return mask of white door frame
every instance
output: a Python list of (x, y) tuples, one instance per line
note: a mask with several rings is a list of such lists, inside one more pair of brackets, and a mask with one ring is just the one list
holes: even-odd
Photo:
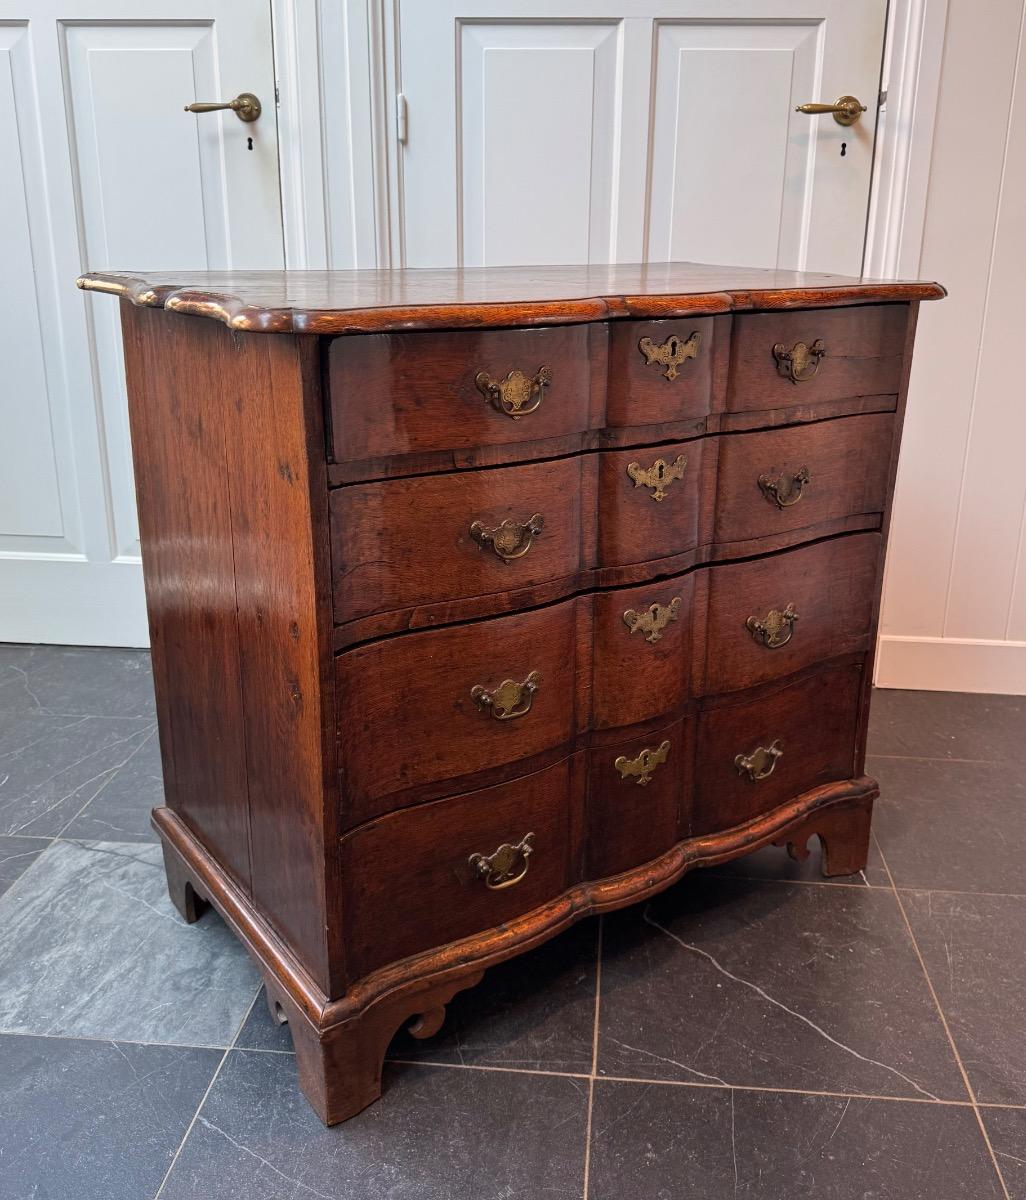
[[(279, 128), (287, 266), (296, 269), (402, 266), (401, 158), (396, 132), (397, 57), (395, 0), (272, 0), (280, 107)], [(863, 268), (867, 275), (912, 277), (918, 274), (948, 0), (890, 0), (883, 73), (885, 101), (880, 107)]]

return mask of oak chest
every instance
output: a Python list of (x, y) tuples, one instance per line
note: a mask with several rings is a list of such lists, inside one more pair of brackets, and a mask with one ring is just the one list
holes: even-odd
[(440, 1027), (447, 1001), (484, 971), (588, 915), (643, 899), (685, 873), (775, 843), (802, 857), (817, 833), (828, 875), (864, 867), (876, 784), (862, 768), (886, 529), (918, 301), (944, 295), (937, 285), (675, 265), (388, 272), (87, 275), (80, 286), (121, 296), (127, 378), (167, 804), (156, 811), (172, 898), (188, 921), (212, 902), (259, 963), (273, 1013), (290, 1024), (304, 1090), (324, 1122), (345, 1120), (379, 1096), (383, 1052), (400, 1025), (427, 1037)]

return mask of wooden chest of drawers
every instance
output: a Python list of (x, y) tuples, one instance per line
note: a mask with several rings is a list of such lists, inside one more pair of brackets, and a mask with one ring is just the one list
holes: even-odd
[(120, 295), (167, 807), (155, 810), (172, 898), (189, 921), (212, 902), (259, 963), (273, 1011), (291, 1025), (304, 1091), (325, 1122), (344, 1120), (378, 1097), (385, 1046), (404, 1021), (421, 1037), (437, 1031), (452, 994), (581, 917), (645, 898), (696, 866), (715, 864), (773, 842), (800, 856), (818, 833), (827, 874), (857, 872), (865, 863), (875, 785), (862, 767), (885, 534), (918, 301), (944, 295), (937, 285), (673, 265), (452, 271), (84, 276), (82, 287)]

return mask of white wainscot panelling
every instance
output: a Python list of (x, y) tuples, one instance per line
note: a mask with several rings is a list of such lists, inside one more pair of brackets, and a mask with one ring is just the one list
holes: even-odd
[(809, 137), (809, 118), (794, 113), (795, 106), (814, 94), (823, 47), (819, 22), (785, 24), (733, 21), (721, 24), (658, 22), (657, 27), (649, 218), (648, 257), (654, 260), (688, 260), (764, 267), (801, 265), (805, 258), (815, 141)]
[(461, 24), (458, 119), (462, 132), (461, 176), (463, 263), (468, 266), (557, 262), (584, 263), (602, 258), (610, 243), (614, 186), (613, 151), (616, 136), (618, 24)]
[(37, 286), (35, 253), (40, 252), (40, 270), (44, 265), (46, 230), (38, 228), (44, 186), (39, 151), (38, 114), (30, 64), (28, 30), (24, 24), (0, 25), (0, 260), (3, 264), (3, 285), (0, 289), (0, 337), (3, 379), (0, 389), (0, 427), (3, 431), (3, 470), (0, 474), (0, 554), (75, 554), (77, 547), (68, 539), (62, 505), (57, 437), (67, 432), (61, 402), (51, 394), (47, 368), (47, 349), (41, 310), (49, 297), (41, 297)]

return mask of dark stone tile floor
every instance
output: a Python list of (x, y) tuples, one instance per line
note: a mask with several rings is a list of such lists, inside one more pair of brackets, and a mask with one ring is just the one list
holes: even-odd
[(268, 1015), (255, 970), (214, 913), (186, 928), (168, 903), (148, 813), (162, 793), (148, 656), (143, 652), (0, 645), (0, 1194), (6, 1200), (307, 1199), (461, 1200), (465, 1197), (706, 1200), (1026, 1198), (1026, 784), (1019, 763), (1026, 736), (1026, 700), (1013, 697), (881, 692), (873, 708), (870, 769), (882, 782), (871, 862), (855, 879), (823, 881), (816, 859), (798, 865), (773, 848), (686, 880), (647, 904), (582, 924), (454, 998), (441, 1033), (424, 1043), (400, 1033), (391, 1044), (383, 1100), (340, 1128), (323, 1129), (299, 1092), (289, 1034)]

